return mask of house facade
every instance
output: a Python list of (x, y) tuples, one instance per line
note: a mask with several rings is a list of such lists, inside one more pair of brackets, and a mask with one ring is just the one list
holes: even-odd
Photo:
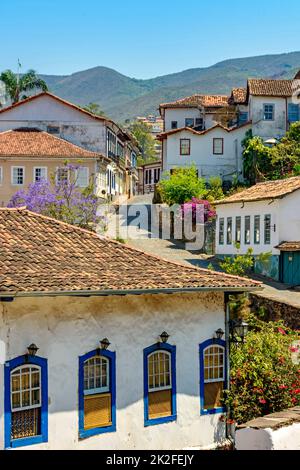
[(202, 131), (198, 131), (192, 128), (181, 128), (165, 132), (159, 136), (163, 143), (163, 150), (162, 171), (170, 172), (174, 169), (180, 167), (189, 167), (193, 164), (197, 169), (199, 178), (202, 177), (208, 180), (211, 176), (218, 176), (224, 181), (231, 181), (234, 177), (243, 178), (242, 142), (245, 137), (245, 133), (251, 128), (251, 124), (247, 123), (242, 126), (238, 127), (227, 128), (219, 124)]
[(223, 181), (232, 180), (233, 176), (243, 180), (242, 142), (247, 131), (251, 130), (253, 135), (261, 137), (266, 144), (271, 145), (284, 136), (292, 123), (300, 120), (300, 81), (298, 75), (293, 79), (287, 80), (265, 79), (249, 79), (245, 88), (234, 88), (230, 96), (218, 95), (195, 95), (181, 99), (171, 103), (160, 104), (160, 112), (164, 122), (164, 132), (157, 137), (163, 142), (162, 151), (162, 163), (163, 171), (169, 171), (176, 166), (197, 165), (198, 174), (207, 179), (211, 176), (220, 176)]
[[(76, 168), (76, 179), (75, 183), (82, 189), (86, 188), (91, 183), (97, 182), (99, 165), (106, 167), (109, 163), (109, 159), (95, 152), (90, 151), (43, 131), (32, 128), (22, 128), (20, 129), (0, 132), (0, 206), (6, 206), (17, 191), (26, 190), (30, 184), (43, 180), (50, 181), (53, 177), (57, 182), (61, 177), (70, 178), (67, 169), (64, 169), (66, 160)], [(101, 198), (101, 186), (96, 185), (96, 194)]]
[(1, 268), (0, 289), (1, 318), (0, 323), (1, 356), (0, 367), (0, 447), (8, 449), (18, 448), (47, 449), (103, 449), (107, 450), (213, 448), (226, 438), (226, 424), (219, 418), (225, 413), (220, 397), (228, 382), (228, 335), (216, 335), (217, 329), (227, 333), (228, 310), (223, 308), (229, 293), (259, 289), (259, 284), (247, 279), (181, 265), (165, 261), (89, 232), (23, 209), (0, 209), (0, 264)]
[(102, 155), (108, 159), (106, 165), (99, 165), (96, 172), (97, 176), (98, 193), (109, 199), (127, 198), (130, 188), (135, 187), (137, 180), (136, 160), (138, 149), (136, 143), (127, 132), (122, 130), (117, 124), (107, 118), (94, 115), (77, 106), (62, 99), (48, 92), (44, 92), (33, 96), (9, 107), (0, 110), (0, 131), (14, 130), (20, 128), (36, 128), (88, 150)]
[[(300, 201), (300, 176), (287, 179), (260, 183), (239, 193), (233, 195), (223, 200), (216, 202), (217, 212), (216, 255), (220, 257), (231, 256), (239, 253), (245, 255), (250, 247), (253, 251), (254, 258), (264, 253), (270, 253), (270, 257), (266, 262), (256, 261), (255, 271), (273, 279), (292, 285), (300, 285), (300, 245), (299, 241), (300, 227), (300, 217), (298, 209)], [(236, 244), (240, 245), (238, 250)]]

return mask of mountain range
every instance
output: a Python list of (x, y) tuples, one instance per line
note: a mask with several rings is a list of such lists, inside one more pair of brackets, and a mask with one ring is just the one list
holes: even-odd
[(270, 55), (225, 60), (209, 67), (191, 69), (176, 73), (145, 80), (128, 77), (112, 69), (100, 66), (66, 76), (48, 75), (41, 76), (46, 81), (51, 92), (63, 98), (80, 105), (86, 105), (91, 102), (99, 104), (106, 115), (121, 123), (128, 119), (133, 119), (138, 116), (144, 116), (150, 114), (158, 114), (157, 110), (160, 103), (171, 101), (196, 93), (205, 94), (229, 94), (233, 87), (245, 86), (248, 78), (292, 78), (300, 68), (300, 52), (293, 52), (284, 54)]

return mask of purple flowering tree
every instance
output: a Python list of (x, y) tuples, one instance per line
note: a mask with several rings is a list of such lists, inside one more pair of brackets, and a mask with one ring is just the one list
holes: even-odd
[(97, 198), (94, 193), (94, 187), (91, 183), (87, 188), (82, 189), (78, 187), (78, 170), (82, 167), (79, 165), (74, 165), (67, 163), (57, 170), (56, 174), (51, 177), (50, 181), (42, 179), (29, 185), (27, 189), (16, 192), (9, 202), (8, 207), (17, 207), (26, 206), (28, 210), (52, 217), (70, 224), (93, 230), (99, 221), (97, 211), (99, 203)]
[(192, 219), (193, 223), (199, 222), (202, 223), (206, 223), (212, 220), (216, 217), (216, 211), (212, 207), (209, 201), (200, 199), (193, 197), (190, 201), (185, 203), (181, 205), (181, 215), (183, 219), (188, 216), (192, 215)]

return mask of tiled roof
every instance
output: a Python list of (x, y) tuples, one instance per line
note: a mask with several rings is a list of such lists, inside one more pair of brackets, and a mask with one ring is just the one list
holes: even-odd
[(196, 94), (191, 96), (168, 103), (164, 103), (160, 105), (160, 108), (168, 108), (189, 107), (221, 107), (228, 106), (228, 96), (222, 95), (204, 95)]
[(300, 251), (300, 241), (294, 241), (290, 242), (283, 242), (279, 245), (275, 247), (281, 251), (285, 251), (289, 252), (296, 251)]
[(168, 136), (184, 131), (190, 132), (196, 135), (201, 136), (219, 128), (227, 132), (232, 132), (238, 130), (243, 127), (247, 126), (251, 124), (251, 120), (239, 126), (234, 126), (229, 128), (222, 125), (221, 124), (217, 124), (203, 131), (196, 131), (195, 129), (188, 127), (179, 128), (170, 130), (162, 133), (156, 136), (157, 140), (162, 140), (167, 138)]
[(244, 104), (247, 100), (247, 88), (233, 88), (232, 93), (230, 100), (231, 101), (235, 104)]
[(293, 92), (293, 80), (265, 79), (249, 79), (248, 82), (249, 92), (251, 95), (258, 96), (287, 97), (292, 96)]
[(45, 156), (49, 157), (74, 158), (96, 158), (99, 156), (96, 152), (89, 151), (60, 138), (43, 131), (27, 128), (29, 129), (21, 129), (6, 131), (0, 133), (0, 157), (14, 156), (19, 157), (37, 157)]
[(106, 238), (100, 238), (94, 233), (28, 211), (24, 208), (14, 209), (0, 208), (0, 295), (32, 293), (67, 293), (92, 292), (100, 294), (156, 292), (161, 289), (165, 292), (209, 289), (210, 290), (229, 290), (237, 288), (241, 291), (260, 287), (260, 283), (251, 280), (203, 269), (183, 266), (177, 263), (164, 260)]
[(300, 189), (300, 176), (274, 181), (269, 181), (257, 184), (247, 189), (240, 192), (236, 193), (229, 197), (219, 201), (215, 202), (216, 205), (233, 203), (240, 202), (247, 202), (271, 199), (281, 198), (290, 194), (295, 191)]

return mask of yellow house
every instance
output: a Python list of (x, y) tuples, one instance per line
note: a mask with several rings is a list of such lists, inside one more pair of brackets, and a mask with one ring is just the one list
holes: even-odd
[(62, 167), (65, 161), (76, 164), (80, 164), (78, 171), (77, 182), (79, 187), (87, 187), (92, 178), (96, 177), (98, 173), (99, 163), (104, 162), (109, 162), (107, 158), (95, 152), (89, 151), (60, 138), (38, 129), (28, 128), (18, 128), (20, 129), (11, 130), (0, 133), (0, 205), (5, 206), (16, 192), (27, 187), (31, 183), (44, 179), (50, 179), (51, 175), (56, 175), (57, 178), (64, 176), (58, 171), (58, 167)]

